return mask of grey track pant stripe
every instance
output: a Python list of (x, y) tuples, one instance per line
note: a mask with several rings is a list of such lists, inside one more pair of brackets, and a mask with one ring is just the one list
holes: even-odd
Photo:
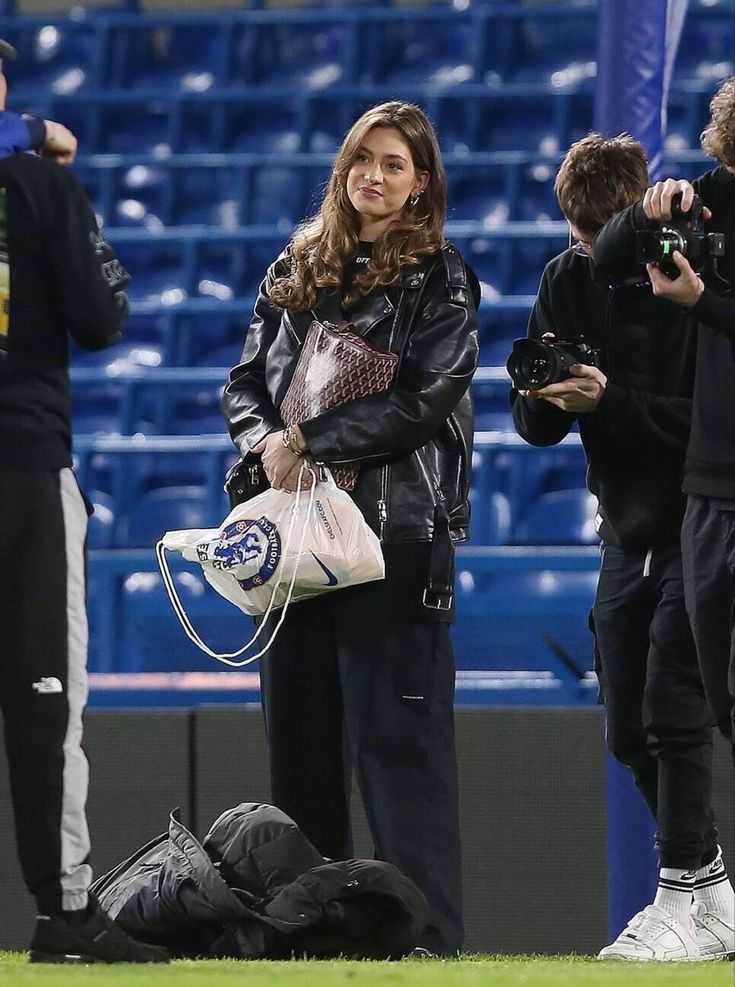
[(64, 744), (64, 766), (61, 826), (61, 872), (62, 908), (77, 909), (86, 906), (88, 888), (92, 879), (92, 870), (86, 862), (91, 849), (85, 809), (88, 787), (88, 763), (82, 747), (82, 717), (88, 694), (87, 660), (88, 630), (86, 607), (86, 583), (84, 550), (88, 520), (85, 504), (72, 471), (64, 468), (60, 474), (60, 488), (65, 534), (67, 568), (68, 700), (68, 723)]

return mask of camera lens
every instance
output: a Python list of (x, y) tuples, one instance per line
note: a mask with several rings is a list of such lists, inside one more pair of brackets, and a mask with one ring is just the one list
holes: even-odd
[(544, 383), (549, 376), (550, 368), (550, 361), (548, 357), (544, 352), (538, 352), (527, 354), (521, 357), (518, 367), (518, 377), (524, 381), (527, 389), (537, 387)]

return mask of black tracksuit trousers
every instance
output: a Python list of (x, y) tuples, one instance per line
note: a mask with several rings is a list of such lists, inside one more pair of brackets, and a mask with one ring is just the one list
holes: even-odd
[(615, 758), (632, 769), (635, 781), (658, 824), (656, 844), (662, 866), (698, 868), (716, 857), (717, 835), (711, 805), (712, 775), (713, 717), (705, 699), (684, 600), (681, 555), (678, 546), (648, 554), (626, 552), (612, 545), (605, 545), (593, 616), (597, 645), (601, 693), (605, 706), (608, 747)]
[(682, 546), (686, 603), (696, 644), (698, 659), (707, 697), (719, 729), (735, 745), (735, 510), (724, 509), (707, 498), (689, 495), (682, 530)]
[(343, 589), (293, 606), (260, 668), (274, 803), (291, 816), (323, 855), (340, 860), (353, 856), (349, 809), (351, 776), (354, 769), (378, 859), (394, 864), (423, 891), (430, 905), (429, 926), (419, 944), (444, 955), (458, 951), (463, 938), (459, 817), (453, 710), (455, 668), (447, 623), (398, 623), (392, 614), (383, 581)]
[(87, 510), (72, 471), (16, 470), (0, 468), (0, 683), (0, 697), (19, 855), (25, 880), (42, 913), (84, 908), (92, 874), (88, 865), (89, 841), (85, 810), (89, 768), (81, 746), (83, 710), (87, 699), (87, 639), (85, 553)]

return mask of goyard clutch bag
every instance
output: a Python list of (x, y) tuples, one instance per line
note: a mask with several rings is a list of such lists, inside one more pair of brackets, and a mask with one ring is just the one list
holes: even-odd
[[(398, 354), (376, 348), (356, 332), (352, 323), (346, 321), (336, 325), (315, 321), (309, 326), (296, 368), (280, 409), (281, 417), (285, 425), (290, 426), (315, 417), (325, 411), (362, 397), (387, 391), (395, 375), (399, 359)], [(336, 483), (342, 489), (353, 490), (358, 478), (360, 465), (347, 463), (330, 468)]]

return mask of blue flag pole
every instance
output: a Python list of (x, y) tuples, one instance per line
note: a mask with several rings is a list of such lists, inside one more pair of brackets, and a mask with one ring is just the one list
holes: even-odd
[(655, 181), (661, 176), (663, 148), (666, 131), (666, 109), (671, 77), (689, 0), (599, 0), (597, 78), (595, 105), (595, 129), (607, 136), (627, 132), (644, 144), (649, 158), (651, 178)]

